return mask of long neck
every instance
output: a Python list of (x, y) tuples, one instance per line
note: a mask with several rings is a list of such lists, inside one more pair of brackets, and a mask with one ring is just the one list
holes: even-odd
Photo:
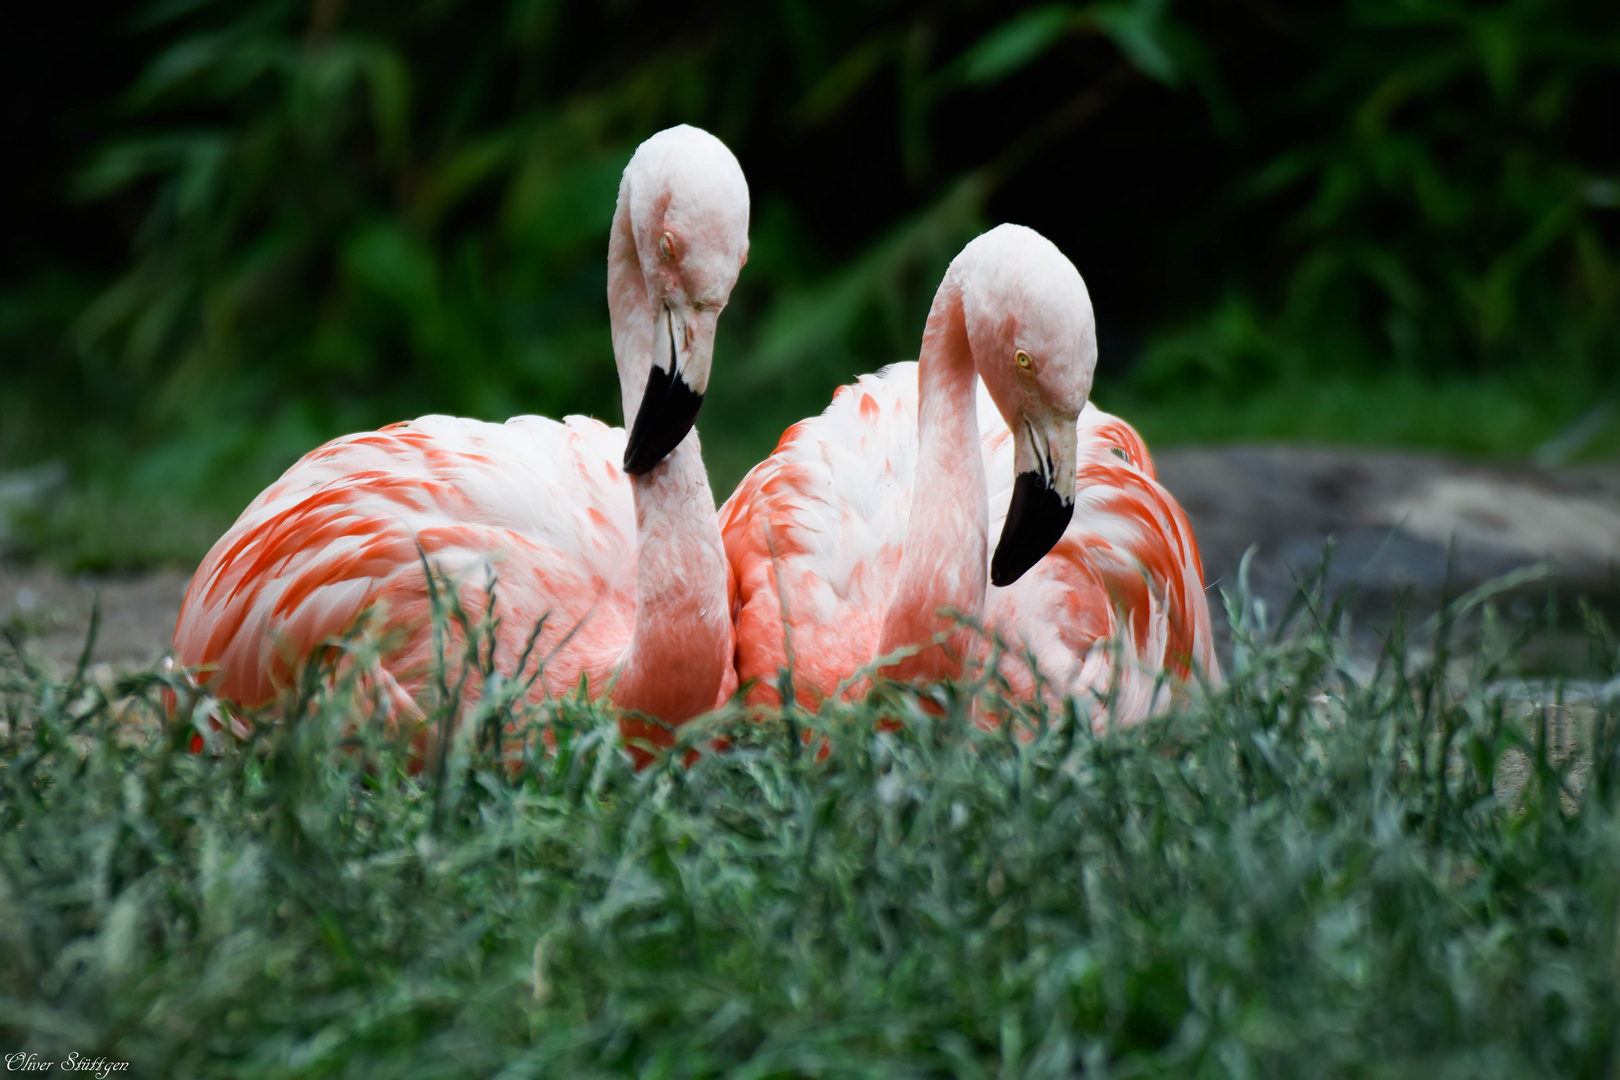
[[(612, 696), (614, 703), (675, 725), (715, 706), (726, 673), (735, 660), (728, 596), (729, 565), (725, 556), (714, 503), (702, 461), (697, 433), (692, 431), (663, 462), (644, 475), (630, 478), (637, 518), (636, 605), (631, 637)], [(666, 744), (670, 741), (660, 729), (650, 727), (626, 732)]]
[[(988, 511), (976, 413), (976, 373), (966, 334), (959, 284), (948, 274), (929, 313), (918, 369), (919, 411), (919, 449), (908, 528), (895, 585), (884, 617), (879, 656), (910, 646), (927, 647), (883, 671), (888, 676), (907, 679), (937, 679), (957, 676), (974, 642), (972, 632), (961, 627), (951, 610), (978, 622), (985, 602)], [(937, 635), (945, 635), (943, 642), (931, 644)]]
[[(729, 570), (695, 429), (658, 465), (642, 476), (629, 476), (636, 515), (636, 605), (631, 634), (611, 696), (616, 705), (677, 724), (713, 707), (734, 657), (727, 585)], [(635, 252), (624, 198), (620, 199), (609, 251), (609, 306), (626, 416), (635, 416), (650, 371), (656, 324)], [(671, 740), (660, 728), (626, 723), (625, 735), (667, 744)]]

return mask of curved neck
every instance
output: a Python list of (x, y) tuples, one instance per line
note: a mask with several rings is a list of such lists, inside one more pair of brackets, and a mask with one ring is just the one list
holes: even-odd
[[(974, 643), (972, 631), (961, 627), (952, 611), (977, 622), (982, 618), (987, 582), (986, 564), (988, 511), (976, 411), (976, 371), (967, 337), (959, 285), (949, 273), (936, 296), (927, 322), (918, 367), (918, 457), (908, 526), (896, 582), (884, 615), (879, 656), (910, 646), (926, 646), (914, 655), (884, 669), (885, 676), (909, 679), (936, 679), (960, 676), (963, 662)], [(941, 643), (931, 644), (938, 635), (946, 635)]]
[[(728, 591), (729, 572), (697, 434), (693, 429), (664, 461), (643, 475), (629, 477), (636, 516), (636, 604), (632, 629), (610, 697), (616, 705), (676, 724), (714, 707), (733, 657)], [(614, 346), (626, 417), (635, 416), (650, 372), (656, 322), (636, 255), (625, 196), (622, 191), (609, 248), (608, 296)], [(650, 727), (625, 733), (667, 744), (671, 740), (660, 728)]]
[[(631, 634), (611, 696), (616, 705), (677, 724), (716, 706), (726, 672), (734, 660), (728, 593), (729, 565), (725, 556), (715, 508), (695, 430), (661, 463), (642, 476), (630, 476), (637, 520), (635, 610)], [(670, 740), (661, 730), (649, 727), (636, 734), (666, 745)]]

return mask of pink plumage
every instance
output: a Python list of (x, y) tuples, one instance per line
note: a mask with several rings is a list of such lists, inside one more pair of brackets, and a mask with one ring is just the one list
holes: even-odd
[[(987, 590), (985, 625), (1009, 645), (1000, 665), (1016, 696), (1029, 701), (1035, 694), (1035, 676), (1023, 656), (1027, 649), (1056, 694), (1077, 694), (1099, 726), (1109, 721), (1133, 725), (1161, 708), (1198, 673), (1220, 680), (1200, 557), (1191, 525), (1174, 497), (1159, 483), (1145, 444), (1130, 424), (1088, 403), (1078, 422), (1078, 466), (1074, 517), (1056, 546), (1015, 583)], [(980, 410), (986, 433), (981, 444), (985, 460), (992, 532), (1002, 527), (1011, 493), (1013, 451), (1010, 432), (991, 406)], [(1101, 696), (1112, 693), (1112, 713), (1104, 708)]]
[(536, 652), (548, 657), (544, 688), (557, 695), (577, 686), (581, 675), (599, 692), (623, 658), (635, 607), (635, 515), (630, 485), (621, 468), (625, 432), (585, 417), (523, 417), (501, 424), (430, 415), (374, 432), (341, 437), (308, 454), (251, 504), (200, 565), (188, 589), (175, 635), (176, 650), (188, 666), (213, 666), (211, 689), (232, 701), (255, 704), (270, 700), (316, 643), (342, 634), (369, 605), (384, 604), (387, 622), (406, 636), (387, 666), (407, 697), (420, 691), (431, 659), (429, 606), (422, 557), (459, 583), (467, 611), (480, 612), (491, 573), (498, 575), (501, 627), (497, 654), (503, 669), (511, 672), (529, 630), (545, 617)]
[[(1004, 308), (982, 299), (985, 325), (1019, 325), (1012, 340), (977, 341), (973, 326), (953, 327), (963, 304), (972, 310), (976, 291), (993, 294), (1012, 259), (1052, 263), (1045, 240), (1018, 229), (946, 277), (925, 337), (922, 363), (900, 363), (839, 389), (826, 411), (791, 427), (721, 509), (721, 526), (736, 582), (739, 680), (756, 680), (753, 701), (774, 701), (777, 676), (791, 655), (796, 694), (807, 706), (831, 696), (884, 652), (884, 628), (902, 618), (906, 546), (938, 549), (913, 606), (947, 603), (1006, 639), (1017, 654), (1028, 648), (1055, 691), (1090, 698), (1115, 688), (1115, 720), (1133, 723), (1164, 703), (1170, 690), (1199, 670), (1217, 673), (1196, 543), (1184, 514), (1156, 479), (1145, 446), (1131, 426), (1088, 403), (1068, 420), (1071, 443), (1055, 423), (1046, 469), (1061, 474), (1066, 453), (1074, 469), (1074, 515), (1051, 550), (1006, 588), (990, 586), (986, 537), (1002, 532), (1013, 496), (1016, 440), (986, 385), (937, 376), (932, 409), (922, 407), (918, 387), (926, 369), (991, 372), (1022, 403), (1089, 391), (1093, 356), (1089, 302), (1070, 266), (1077, 293), (1030, 299), (1028, 286), (1008, 290)], [(1022, 655), (1008, 654), (1001, 666), (1018, 696), (1033, 697), (1036, 681)], [(1013, 406), (1035, 439), (1039, 403)], [(924, 449), (930, 422), (953, 433)], [(944, 519), (912, 520), (939, 503), (950, 507)], [(1063, 306), (1084, 311), (1082, 327), (1063, 322)], [(1060, 388), (1034, 384), (1036, 373), (1063, 383)], [(931, 453), (933, 481), (918, 485)], [(996, 365), (1013, 369), (1009, 382)]]
[[(758, 681), (750, 700), (775, 701), (777, 675), (791, 657), (796, 694), (807, 706), (834, 695), (841, 682), (876, 657), (883, 616), (893, 590), (909, 515), (917, 449), (915, 364), (899, 365), (840, 388), (825, 413), (796, 423), (783, 434), (775, 451), (751, 470), (720, 511), (721, 528), (735, 580), (738, 678)], [(898, 369), (910, 368), (909, 377), (889, 378)]]

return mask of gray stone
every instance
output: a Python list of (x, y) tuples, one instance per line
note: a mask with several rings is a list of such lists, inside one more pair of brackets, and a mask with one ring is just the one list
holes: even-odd
[[(1458, 595), (1519, 568), (1543, 563), (1562, 596), (1588, 595), (1612, 603), (1620, 589), (1620, 467), (1557, 468), (1482, 463), (1409, 453), (1270, 446), (1167, 450), (1154, 456), (1161, 480), (1186, 509), (1198, 540), (1213, 607), (1220, 611), (1220, 588), (1234, 588), (1242, 555), (1253, 544), (1250, 585), (1274, 613), (1287, 603), (1301, 578), (1315, 571), (1330, 537), (1335, 545), (1327, 586), (1331, 595), (1354, 584), (1359, 595), (1353, 610), (1376, 628), (1387, 625), (1398, 594), (1406, 594), (1411, 614), (1424, 618), (1438, 609), (1443, 595)], [(1516, 589), (1520, 604), (1547, 591), (1545, 582)]]

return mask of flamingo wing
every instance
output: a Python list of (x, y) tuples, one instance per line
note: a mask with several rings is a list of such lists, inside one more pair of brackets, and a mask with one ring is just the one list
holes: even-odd
[(734, 578), (733, 605), (737, 631), (737, 674), (740, 681), (757, 680), (749, 700), (777, 702), (776, 679), (791, 655), (796, 697), (812, 708), (874, 657), (907, 526), (917, 454), (917, 364), (906, 361), (840, 388), (825, 412), (789, 427), (770, 456), (752, 470), (720, 511), (721, 530)]
[[(986, 627), (1006, 640), (1012, 652), (1001, 667), (1019, 697), (1033, 698), (1037, 680), (1022, 656), (1031, 653), (1041, 674), (1057, 692), (1097, 697), (1113, 690), (1115, 722), (1136, 723), (1164, 704), (1174, 686), (1192, 677), (1195, 668), (1218, 678), (1199, 554), (1191, 526), (1175, 499), (1159, 484), (1145, 445), (1130, 424), (1088, 404), (1079, 419), (1076, 505), (1072, 522), (1054, 549), (1011, 586), (987, 590)], [(991, 535), (999, 534), (1011, 498), (1014, 476), (1014, 449), (1010, 432), (981, 389), (980, 421), (989, 493)]]
[(270, 700), (312, 648), (348, 629), (362, 612), (379, 604), (404, 641), (385, 663), (400, 692), (419, 690), (428, 672), (432, 647), (422, 555), (456, 582), (470, 615), (482, 611), (490, 572), (499, 575), (497, 661), (510, 671), (537, 620), (546, 618), (536, 655), (551, 657), (539, 687), (552, 694), (569, 689), (584, 675), (595, 690), (616, 665), (628, 641), (634, 609), (635, 518), (629, 484), (618, 466), (625, 444), (624, 432), (584, 417), (522, 417), (500, 424), (429, 415), (377, 431), (341, 437), (309, 453), (259, 496), (206, 556), (188, 588), (175, 632), (176, 654), (189, 667), (207, 667), (203, 676), (221, 696), (252, 706)]

